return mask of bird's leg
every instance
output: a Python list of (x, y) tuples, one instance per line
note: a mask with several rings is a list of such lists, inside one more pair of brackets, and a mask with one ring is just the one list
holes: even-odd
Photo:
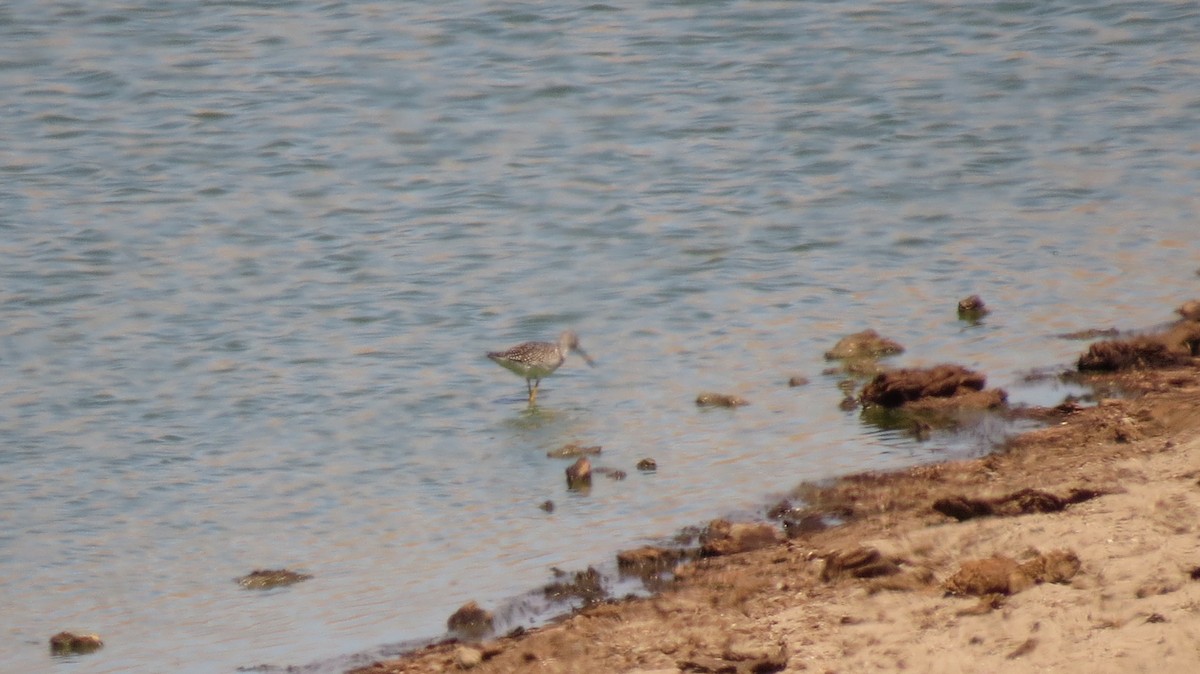
[(541, 380), (531, 380), (529, 404), (532, 405), (536, 404), (538, 388)]

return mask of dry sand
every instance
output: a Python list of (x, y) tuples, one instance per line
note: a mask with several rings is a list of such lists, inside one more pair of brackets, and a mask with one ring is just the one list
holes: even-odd
[[(1118, 376), (1134, 395), (1083, 409), (1047, 410), (1049, 426), (1020, 436), (989, 457), (914, 468), (896, 473), (853, 476), (804, 492), (807, 503), (848, 517), (845, 525), (802, 533), (758, 550), (684, 561), (667, 587), (655, 597), (602, 603), (545, 628), (471, 644), (451, 642), (434, 645), (393, 661), (355, 670), (359, 674), (451, 671), (675, 674), (679, 672), (1155, 672), (1200, 672), (1200, 370), (1194, 365)], [(959, 521), (931, 507), (941, 498), (943, 511), (965, 514), (1022, 489), (1040, 490), (987, 505), (998, 514)]]

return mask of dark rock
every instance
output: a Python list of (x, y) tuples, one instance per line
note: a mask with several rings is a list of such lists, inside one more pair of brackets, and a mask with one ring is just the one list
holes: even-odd
[(959, 301), (957, 307), (957, 312), (960, 319), (969, 320), (977, 320), (989, 313), (989, 309), (985, 305), (983, 299), (978, 295), (972, 295)]
[(979, 517), (992, 515), (994, 511), (990, 503), (984, 500), (972, 499), (960, 495), (956, 495), (936, 500), (932, 506), (935, 511), (953, 518), (959, 521), (963, 521)]
[(789, 378), (788, 383), (789, 387), (797, 387), (804, 386), (810, 383), (808, 378), (801, 376), (793, 376)]
[(552, 500), (546, 500), (538, 507), (548, 513), (553, 513), (555, 509), (555, 505)]
[(928, 368), (903, 369), (887, 371), (879, 374), (863, 388), (860, 398), (864, 404), (873, 404), (888, 408), (899, 407), (907, 403), (931, 397), (944, 398), (953, 397), (968, 392), (982, 391), (986, 383), (985, 376), (957, 365), (944, 364)]
[(933, 503), (932, 508), (936, 511), (960, 521), (985, 516), (1012, 516), (1028, 514), (1059, 512), (1069, 505), (1079, 503), (1104, 494), (1102, 492), (1089, 489), (1074, 489), (1064, 498), (1043, 491), (1027, 488), (996, 498), (989, 499), (968, 497), (963, 495), (954, 495), (939, 499)]
[(636, 468), (641, 471), (652, 472), (657, 470), (657, 462), (652, 458), (644, 458), (636, 463)]

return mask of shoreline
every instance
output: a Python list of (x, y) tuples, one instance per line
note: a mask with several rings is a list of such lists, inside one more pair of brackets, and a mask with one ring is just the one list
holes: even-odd
[[(1037, 411), (1048, 426), (1019, 434), (985, 456), (840, 477), (826, 485), (801, 485), (795, 492), (808, 505), (794, 515), (798, 526), (734, 525), (723, 530), (725, 543), (700, 555), (651, 561), (674, 572), (650, 597), (597, 601), (547, 625), (502, 636), (443, 640), (388, 660), (348, 671), (355, 674), (472, 670), (482, 672), (627, 672), (631, 673), (913, 670), (922, 671), (1189, 671), (1200, 658), (1200, 382), (1200, 368), (1191, 360), (1156, 369), (1134, 369), (1088, 376), (1097, 392), (1119, 387), (1126, 397), (1102, 399), (1086, 408), (1066, 404)], [(828, 528), (815, 519), (833, 514), (842, 522)]]

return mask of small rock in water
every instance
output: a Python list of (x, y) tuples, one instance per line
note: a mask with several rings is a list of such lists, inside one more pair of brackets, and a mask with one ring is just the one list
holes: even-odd
[(657, 470), (657, 462), (652, 458), (648, 457), (641, 460), (636, 464), (636, 468), (641, 471), (652, 472)]
[(592, 472), (601, 474), (615, 481), (623, 480), (627, 477), (627, 473), (623, 470), (605, 467), (595, 467)]
[(550, 451), (546, 453), (549, 458), (572, 458), (580, 456), (601, 454), (602, 446), (582, 446), (580, 443), (572, 442)]
[(958, 315), (960, 319), (969, 320), (977, 320), (990, 312), (979, 295), (972, 295), (959, 301), (957, 307)]
[(703, 392), (696, 398), (696, 405), (703, 407), (719, 407), (732, 408), (749, 404), (745, 399), (734, 395), (730, 395), (711, 392)]
[(789, 387), (797, 387), (806, 385), (809, 383), (809, 379), (803, 376), (796, 375), (789, 378), (788, 383)]
[(547, 500), (540, 504), (539, 508), (548, 513), (553, 513), (555, 509), (555, 505), (552, 500)]
[(267, 589), (289, 585), (311, 579), (312, 575), (295, 572), (287, 569), (257, 569), (247, 575), (237, 579), (238, 584), (245, 588), (258, 590)]
[(99, 636), (95, 634), (77, 634), (65, 631), (52, 636), (49, 641), (51, 653), (55, 655), (70, 655), (91, 653), (102, 647), (103, 643)]
[(842, 338), (832, 349), (824, 354), (827, 360), (851, 359), (875, 359), (901, 353), (905, 350), (901, 345), (893, 340), (883, 337), (871, 328)]
[(565, 470), (568, 487), (570, 489), (579, 489), (587, 487), (591, 485), (591, 462), (585, 457), (581, 457)]

